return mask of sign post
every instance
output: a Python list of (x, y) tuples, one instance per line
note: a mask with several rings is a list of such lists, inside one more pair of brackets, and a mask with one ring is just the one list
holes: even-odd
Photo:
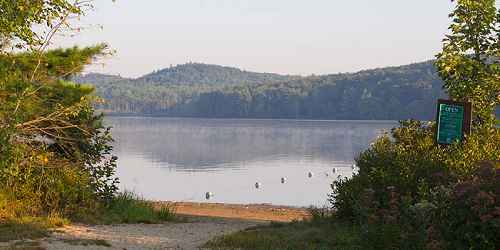
[(437, 123), (436, 140), (437, 144), (443, 145), (447, 145), (452, 144), (456, 142), (463, 142), (465, 138), (465, 135), (471, 133), (471, 123), (472, 107), (471, 103), (465, 102), (458, 102), (447, 100), (443, 100), (438, 100), (437, 115)]

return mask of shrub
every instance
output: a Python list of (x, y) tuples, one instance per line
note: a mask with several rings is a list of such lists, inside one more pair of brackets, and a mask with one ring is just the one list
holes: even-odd
[(116, 165), (116, 157), (112, 156), (110, 129), (103, 126), (101, 115), (96, 115), (92, 106), (95, 100), (92, 96), (93, 87), (71, 83), (62, 79), (81, 70), (94, 57), (102, 54), (106, 46), (100, 45), (95, 47), (85, 48), (58, 49), (38, 54), (28, 52), (15, 54), (0, 54), (0, 182), (3, 192), (8, 194), (25, 212), (35, 216), (56, 213), (71, 217), (79, 213), (89, 213), (97, 210), (101, 203), (110, 201), (116, 193), (118, 180), (114, 176)]
[(85, 11), (92, 8), (90, 1), (61, 1), (0, 1), (0, 104), (0, 219), (57, 214), (71, 217), (76, 215), (96, 212), (101, 206), (112, 199), (116, 193), (118, 180), (114, 176), (116, 165), (116, 158), (111, 155), (111, 141), (110, 130), (102, 125), (102, 116), (94, 114), (93, 105), (96, 99), (92, 96), (94, 87), (77, 84), (66, 81), (80, 72), (97, 57), (107, 54), (107, 45), (97, 45), (93, 47), (46, 50), (52, 37), (62, 29), (71, 29), (69, 20), (83, 15)]
[(465, 141), (446, 146), (435, 145), (434, 139), (436, 124), (416, 121), (403, 121), (400, 126), (380, 138), (367, 150), (361, 153), (357, 161), (360, 173), (349, 180), (338, 181), (333, 183), (334, 192), (329, 199), (339, 215), (347, 217), (363, 226), (376, 225), (385, 233), (372, 239), (382, 239), (387, 235), (394, 240), (381, 242), (386, 247), (394, 247), (389, 242), (398, 242), (398, 248), (457, 249), (498, 249), (499, 245), (498, 238), (500, 234), (498, 226), (498, 167), (486, 162), (497, 162), (500, 158), (500, 130), (495, 124), (495, 107), (500, 103), (500, 70), (498, 56), (500, 51), (498, 29), (500, 18), (494, 0), (479, 0), (475, 1), (457, 0), (454, 12), (449, 15), (452, 19), (451, 32), (443, 41), (443, 51), (437, 55), (436, 65), (438, 73), (444, 82), (444, 88), (452, 100), (471, 102), (473, 107), (472, 120), (472, 133), (466, 136)]
[(436, 218), (432, 226), (439, 230), (443, 239), (448, 243), (448, 248), (453, 249), (464, 249), (468, 248), (485, 249), (497, 249), (500, 245), (500, 162), (491, 162), (485, 161), (479, 163), (477, 168), (472, 175), (466, 178), (461, 182), (454, 185), (448, 190), (442, 190), (436, 197), (435, 202), (440, 205), (436, 210)]
[[(485, 219), (495, 218), (499, 200), (495, 195), (499, 183), (494, 170), (484, 168), (484, 160), (494, 161), (500, 158), (500, 131), (496, 129), (482, 129), (469, 136), (464, 143), (447, 146), (437, 146), (434, 142), (434, 124), (426, 124), (416, 121), (401, 122), (401, 126), (392, 130), (391, 135), (387, 134), (378, 139), (370, 148), (361, 154), (357, 161), (359, 173), (349, 180), (340, 180), (333, 183), (334, 192), (329, 198), (339, 217), (347, 217), (361, 225), (377, 225), (381, 228), (385, 228), (403, 244), (412, 238), (414, 242), (433, 242), (433, 247), (450, 246), (487, 247), (494, 242), (492, 235), (500, 235), (495, 219), (487, 225), (483, 223)], [(458, 230), (462, 230), (460, 235), (470, 235), (465, 237), (452, 237)], [(395, 233), (397, 227), (401, 230), (399, 234)], [(463, 222), (465, 226), (460, 226)]]

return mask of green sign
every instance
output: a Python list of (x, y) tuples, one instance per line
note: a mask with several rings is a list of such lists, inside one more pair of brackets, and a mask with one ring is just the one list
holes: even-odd
[(440, 144), (451, 144), (455, 142), (461, 142), (464, 136), (463, 133), (463, 127), (465, 115), (465, 109), (463, 105), (459, 105), (449, 104), (440, 103), (438, 110), (438, 121), (437, 142)]

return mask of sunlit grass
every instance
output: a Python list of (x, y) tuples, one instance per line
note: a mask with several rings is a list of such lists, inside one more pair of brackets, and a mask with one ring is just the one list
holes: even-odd
[(262, 226), (249, 229), (230, 235), (219, 237), (207, 243), (204, 247), (215, 249), (311, 249), (361, 249), (361, 242), (358, 229), (349, 223), (339, 222), (334, 223), (329, 219), (324, 221), (314, 221), (283, 223), (273, 223), (268, 226)]
[(87, 247), (92, 246), (96, 246), (111, 247), (112, 245), (108, 242), (104, 240), (100, 239), (63, 239), (62, 242), (74, 246), (82, 246)]
[(15, 240), (34, 240), (50, 236), (52, 230), (74, 222), (93, 224), (117, 224), (121, 223), (125, 224), (142, 223), (161, 223), (169, 221), (176, 221), (177, 219), (173, 208), (168, 206), (155, 207), (153, 203), (145, 200), (130, 192), (119, 193), (109, 204), (103, 205), (95, 211), (83, 209), (76, 218), (67, 219), (55, 213), (47, 216), (32, 216), (26, 209), (26, 205), (8, 198), (9, 197), (3, 190), (0, 194), (0, 242), (7, 242)]
[(56, 215), (44, 217), (27, 217), (11, 218), (0, 221), (0, 242), (6, 242), (14, 240), (37, 239), (49, 236), (51, 230), (58, 227), (61, 227), (69, 223), (69, 221), (60, 217)]
[(305, 221), (296, 221), (289, 223), (282, 223), (272, 222), (270, 225), (253, 227), (243, 231), (228, 235), (216, 238), (205, 244), (205, 247), (211, 249), (316, 249), (362, 249), (362, 243), (359, 228), (355, 226), (351, 223), (334, 219), (330, 209), (324, 208), (309, 208), (311, 215), (310, 219)]
[(151, 224), (156, 223), (160, 223), (168, 221), (172, 221), (176, 219), (175, 213), (172, 207), (163, 206), (156, 209), (152, 202), (147, 201), (130, 192), (124, 192), (117, 195), (103, 211), (99, 217), (102, 223), (106, 224), (123, 223), (146, 223)]

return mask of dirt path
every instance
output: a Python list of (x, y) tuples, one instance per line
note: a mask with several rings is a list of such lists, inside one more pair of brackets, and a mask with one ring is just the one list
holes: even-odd
[(149, 225), (145, 224), (115, 225), (101, 225), (97, 226), (81, 225), (73, 225), (58, 229), (48, 238), (37, 240), (12, 242), (5, 244), (0, 244), (0, 249), (62, 250), (97, 249), (107, 250), (164, 249), (198, 249), (205, 243), (214, 237), (232, 233), (251, 227), (268, 223), (263, 221), (254, 221), (231, 219), (194, 217), (190, 218), (188, 222), (178, 223), (170, 223)]
[(176, 203), (177, 212), (186, 218), (188, 222), (178, 223), (169, 223), (154, 225), (141, 224), (121, 225), (101, 225), (97, 226), (81, 225), (73, 225), (58, 229), (49, 238), (33, 241), (11, 242), (6, 245), (0, 244), (0, 249), (45, 249), (49, 250), (76, 249), (121, 249), (197, 249), (208, 241), (217, 236), (229, 234), (259, 225), (264, 225), (272, 221), (289, 221), (303, 218), (307, 216), (306, 210), (301, 209), (263, 205), (240, 205), (185, 203)]
[(235, 232), (264, 223), (260, 222), (239, 220), (203, 218), (197, 218), (185, 223), (171, 223), (159, 225), (144, 225), (140, 224), (128, 225), (92, 226), (76, 225), (64, 228), (60, 232), (56, 232), (51, 238), (43, 241), (41, 247), (47, 249), (137, 249), (196, 249), (214, 237)]

